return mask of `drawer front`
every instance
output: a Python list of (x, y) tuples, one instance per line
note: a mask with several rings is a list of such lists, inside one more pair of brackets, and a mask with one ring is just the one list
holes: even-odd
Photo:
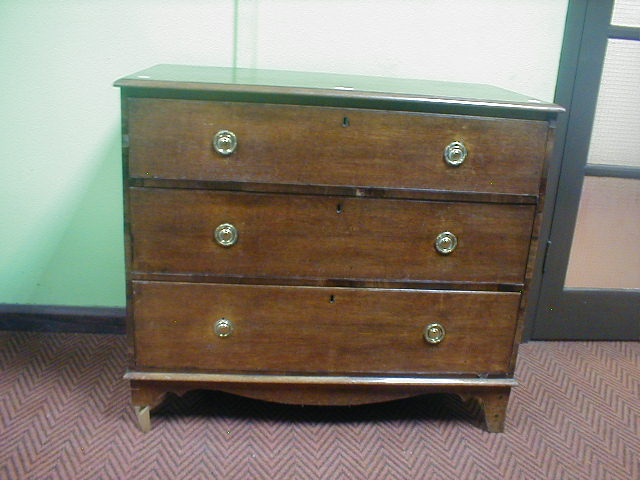
[[(181, 369), (186, 368), (224, 372), (267, 372), (370, 373), (506, 372), (511, 353), (520, 293), (503, 293), (266, 286), (152, 282), (133, 282), (137, 368)], [(446, 332), (442, 341), (436, 344), (427, 343), (422, 336), (425, 326), (440, 323)], [(219, 332), (232, 333), (224, 338), (215, 333), (217, 323)]]
[[(344, 197), (237, 193), (196, 190), (130, 188), (129, 194), (130, 225), (133, 241), (132, 270), (139, 272), (168, 273), (189, 273), (259, 277), (289, 277), (323, 279), (376, 279), (415, 281), (489, 282), (518, 284), (523, 282), (534, 211), (534, 206), (390, 200)], [(214, 232), (218, 226), (229, 223), (235, 227), (239, 236), (234, 246), (222, 247), (215, 240)], [(448, 255), (438, 253), (433, 244), (441, 232), (451, 232), (457, 236), (458, 247)]]
[[(304, 184), (448, 190), (538, 195), (547, 131), (546, 122), (509, 119), (475, 118), (429, 114), (320, 107), (232, 103), (186, 100), (129, 98), (128, 102), (129, 128), (129, 175), (133, 177), (286, 184)], [(220, 130), (230, 130), (237, 136), (237, 150), (227, 157), (218, 153), (212, 147), (213, 136)], [(457, 167), (447, 165), (444, 160), (445, 147), (456, 140), (464, 143), (469, 157)]]

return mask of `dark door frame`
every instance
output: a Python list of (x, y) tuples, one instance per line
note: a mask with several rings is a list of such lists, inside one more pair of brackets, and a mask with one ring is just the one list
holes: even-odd
[(581, 289), (565, 289), (564, 284), (583, 182), (585, 175), (631, 178), (640, 178), (640, 169), (605, 165), (586, 165), (590, 139), (608, 38), (640, 39), (640, 28), (610, 26), (610, 22), (613, 0), (569, 0), (568, 10), (554, 102), (566, 107), (569, 112), (559, 119), (552, 165), (550, 169), (548, 193), (549, 202), (546, 209), (546, 220), (542, 227), (541, 241), (547, 247), (538, 265), (540, 281), (532, 288), (532, 305), (525, 333), (526, 339), (621, 340), (640, 340), (640, 292), (627, 290)]

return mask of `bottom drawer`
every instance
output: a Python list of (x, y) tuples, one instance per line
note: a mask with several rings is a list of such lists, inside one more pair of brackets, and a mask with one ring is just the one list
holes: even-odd
[[(193, 369), (226, 372), (333, 373), (503, 373), (507, 371), (511, 353), (520, 294), (512, 293), (271, 286), (152, 282), (133, 282), (136, 368)], [(434, 323), (442, 324), (446, 333), (440, 343), (428, 343), (423, 336), (425, 327)]]

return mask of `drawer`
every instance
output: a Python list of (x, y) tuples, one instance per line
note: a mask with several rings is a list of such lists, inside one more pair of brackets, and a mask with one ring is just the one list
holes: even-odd
[[(547, 131), (547, 123), (538, 121), (337, 108), (186, 100), (128, 98), (129, 176), (136, 178), (312, 185), (358, 186), (538, 195)], [(212, 148), (212, 138), (220, 130), (230, 130), (236, 134), (237, 150), (227, 157), (219, 154)], [(467, 159), (457, 167), (447, 165), (444, 160), (445, 146), (456, 141), (462, 142), (468, 150)]]
[[(511, 355), (520, 293), (434, 291), (238, 285), (154, 282), (133, 282), (133, 310), (135, 318), (136, 368), (193, 369), (227, 372), (389, 373), (506, 372)], [(445, 335), (440, 343), (430, 345), (423, 338), (425, 327), (437, 322), (444, 327)], [(216, 328), (223, 334), (231, 332), (230, 336), (222, 337), (216, 334)]]
[[(456, 203), (303, 195), (254, 194), (197, 190), (130, 188), (129, 193), (129, 216), (133, 247), (132, 270), (136, 272), (226, 275), (254, 277), (289, 277), (323, 279), (376, 279), (411, 281), (479, 282), (518, 284), (523, 282), (535, 207), (526, 205)], [(228, 248), (215, 242), (214, 231), (222, 224), (232, 224), (238, 232), (237, 242)], [(448, 255), (438, 253), (433, 244), (441, 232), (450, 232), (457, 236), (458, 247)]]

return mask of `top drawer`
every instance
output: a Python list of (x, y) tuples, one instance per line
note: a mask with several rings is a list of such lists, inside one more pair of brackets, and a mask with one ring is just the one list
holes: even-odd
[[(539, 121), (338, 108), (147, 98), (128, 98), (129, 176), (137, 178), (238, 182), (448, 190), (458, 191), (538, 195), (548, 124)], [(237, 148), (228, 156), (215, 152), (212, 143), (215, 134), (222, 130), (232, 131), (237, 137)], [(453, 142), (462, 142), (468, 152), (463, 164), (454, 167), (445, 162), (444, 149)]]

